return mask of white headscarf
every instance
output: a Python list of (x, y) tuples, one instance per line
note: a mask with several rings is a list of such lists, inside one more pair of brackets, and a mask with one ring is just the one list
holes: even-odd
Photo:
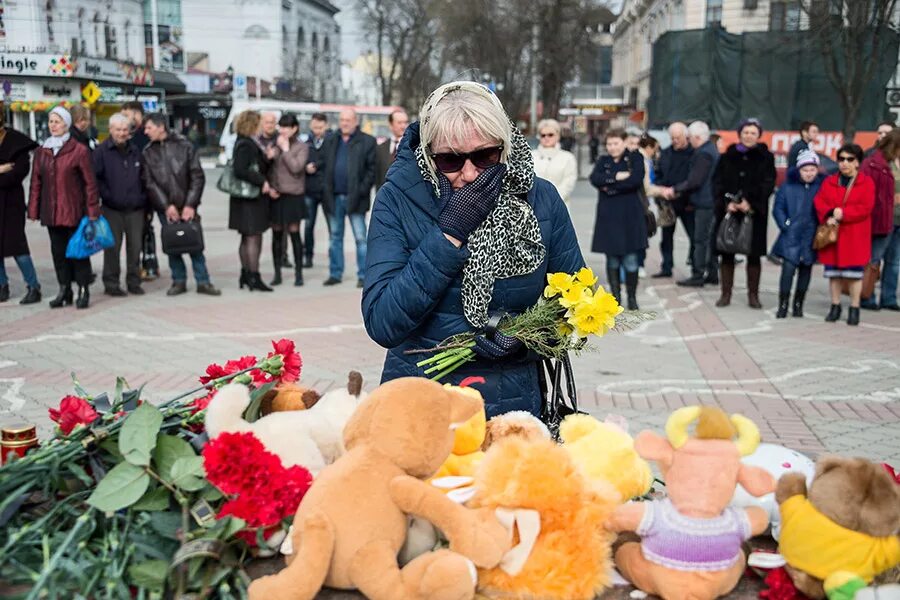
[(68, 110), (61, 106), (55, 106), (50, 112), (50, 114), (55, 114), (61, 118), (65, 123), (67, 127), (67, 131), (63, 135), (57, 136), (50, 136), (44, 141), (42, 147), (50, 149), (55, 157), (61, 148), (70, 139), (70, 134), (68, 130), (72, 125), (72, 117)]

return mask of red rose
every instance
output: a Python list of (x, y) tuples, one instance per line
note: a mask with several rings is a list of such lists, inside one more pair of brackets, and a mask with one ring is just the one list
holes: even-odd
[(66, 396), (61, 400), (59, 409), (49, 409), (49, 415), (50, 419), (58, 424), (59, 428), (63, 435), (69, 435), (74, 428), (81, 424), (88, 425), (94, 422), (99, 416), (90, 403), (85, 399), (75, 396)]
[(295, 351), (295, 343), (291, 340), (284, 338), (272, 343), (275, 352), (268, 353), (268, 357), (278, 354), (282, 356), (283, 366), (282, 372), (279, 379), (284, 382), (294, 382), (299, 380), (302, 366), (302, 358), (299, 353)]

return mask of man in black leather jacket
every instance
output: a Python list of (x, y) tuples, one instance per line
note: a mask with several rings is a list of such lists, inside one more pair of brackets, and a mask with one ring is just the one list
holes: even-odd
[[(143, 151), (145, 166), (143, 173), (148, 198), (157, 210), (164, 211), (167, 222), (200, 220), (197, 214), (205, 181), (205, 177), (193, 144), (184, 137), (169, 130), (166, 117), (159, 112), (148, 116), (145, 121), (145, 131), (151, 142)], [(204, 255), (201, 251), (190, 254), (198, 293), (217, 297), (221, 292), (211, 284)], [(182, 254), (167, 254), (174, 281), (166, 295), (175, 296), (186, 292), (187, 271)]]

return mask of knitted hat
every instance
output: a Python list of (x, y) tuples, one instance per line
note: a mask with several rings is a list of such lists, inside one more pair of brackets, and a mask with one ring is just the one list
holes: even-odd
[(760, 136), (763, 132), (763, 128), (760, 120), (756, 118), (744, 118), (739, 124), (736, 131), (740, 135), (741, 131), (746, 127), (751, 125), (757, 127), (760, 134)]
[(818, 156), (812, 149), (804, 149), (799, 152), (796, 165), (798, 169), (810, 165), (818, 167), (821, 164)]
[(72, 124), (72, 118), (68, 110), (61, 106), (56, 106), (49, 112), (52, 114), (57, 114), (66, 124), (67, 128), (71, 128)]

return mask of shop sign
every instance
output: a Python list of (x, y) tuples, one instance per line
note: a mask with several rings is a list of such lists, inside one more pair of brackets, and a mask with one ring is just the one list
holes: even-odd
[(14, 82), (6, 79), (3, 83), (3, 90), (5, 99), (11, 101), (20, 101), (28, 99), (27, 85), (23, 82)]
[(197, 109), (200, 116), (207, 120), (218, 119), (223, 119), (227, 118), (228, 110), (224, 107), (218, 107), (202, 106)]
[(123, 95), (123, 88), (118, 86), (98, 86), (100, 90), (101, 94), (98, 101), (105, 103), (113, 103), (127, 101), (133, 99), (129, 97), (128, 100), (119, 100)]
[(72, 77), (76, 69), (77, 63), (67, 54), (8, 53), (10, 52), (0, 53), (0, 74), (11, 75), (68, 77)]
[(80, 88), (78, 84), (67, 80), (63, 80), (46, 78), (42, 80), (27, 80), (23, 83), (24, 87), (24, 96), (23, 100), (38, 101), (52, 101), (69, 100), (76, 101), (80, 99)]
[(149, 67), (104, 59), (98, 59), (80, 58), (78, 65), (78, 75), (82, 77), (97, 80), (109, 81), (142, 85), (151, 85), (153, 81), (152, 71)]
[(69, 97), (71, 93), (71, 89), (65, 85), (42, 85), (42, 92), (43, 96), (65, 97)]

